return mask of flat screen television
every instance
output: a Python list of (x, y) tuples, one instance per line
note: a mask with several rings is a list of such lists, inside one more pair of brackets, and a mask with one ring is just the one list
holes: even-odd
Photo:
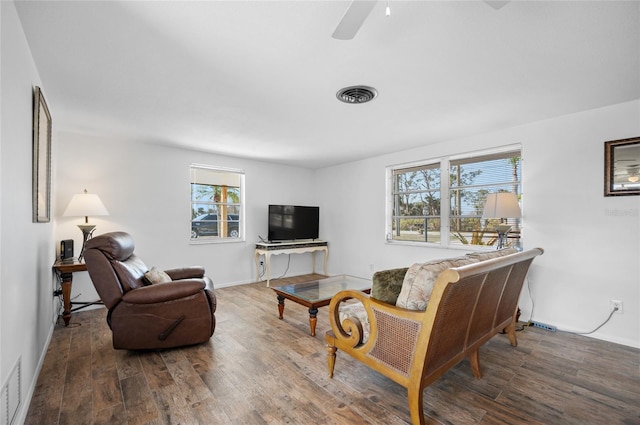
[(315, 206), (272, 205), (269, 205), (268, 228), (268, 242), (290, 241), (306, 239), (318, 239), (319, 235), (319, 207)]

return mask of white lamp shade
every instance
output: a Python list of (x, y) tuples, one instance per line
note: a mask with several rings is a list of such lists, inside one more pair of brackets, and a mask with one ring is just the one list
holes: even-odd
[(72, 198), (62, 216), (103, 216), (110, 215), (100, 199), (96, 194), (85, 193), (81, 194), (75, 194)]
[(505, 192), (498, 193), (488, 194), (484, 207), (482, 218), (521, 218), (521, 210), (515, 193)]

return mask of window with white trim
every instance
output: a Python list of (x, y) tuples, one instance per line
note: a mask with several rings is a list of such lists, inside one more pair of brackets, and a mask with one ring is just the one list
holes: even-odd
[(510, 245), (517, 245), (522, 227), (520, 218), (482, 219), (485, 200), (490, 193), (509, 192), (515, 193), (520, 201), (521, 193), (521, 174), (522, 160), (520, 146), (506, 148), (453, 156), (388, 167), (389, 186), (387, 208), (387, 240), (392, 241), (441, 244), (446, 246), (485, 245), (494, 245), (498, 242), (495, 225), (505, 221), (513, 227), (509, 235)]
[(235, 169), (192, 164), (190, 168), (191, 204), (191, 240), (200, 242), (213, 241), (244, 240), (244, 171)]

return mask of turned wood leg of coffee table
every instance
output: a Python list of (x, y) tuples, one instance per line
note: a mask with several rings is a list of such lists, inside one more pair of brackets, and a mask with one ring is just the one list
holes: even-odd
[(311, 332), (311, 336), (316, 336), (315, 329), (316, 331), (317, 317), (318, 310), (319, 309), (311, 307), (313, 308), (309, 308), (309, 320)]
[(280, 320), (283, 320), (284, 304), (285, 299), (283, 296), (279, 295), (277, 297), (278, 301), (278, 305), (279, 317)]

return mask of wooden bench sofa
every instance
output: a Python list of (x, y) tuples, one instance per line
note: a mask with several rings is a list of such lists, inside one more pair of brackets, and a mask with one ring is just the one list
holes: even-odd
[[(337, 348), (407, 388), (411, 420), (414, 425), (425, 423), (423, 411), (423, 389), (464, 358), (469, 358), (474, 376), (480, 379), (479, 348), (496, 334), (506, 331), (512, 346), (516, 346), (515, 319), (519, 296), (530, 265), (535, 257), (544, 253), (541, 248), (526, 251), (513, 253), (485, 260), (476, 256), (470, 264), (445, 269), (439, 273), (428, 296), (425, 310), (410, 310), (389, 303), (397, 294), (409, 269), (394, 269), (375, 274), (371, 296), (355, 291), (343, 291), (334, 296), (329, 307), (331, 330), (326, 333), (329, 378), (333, 376)], [(355, 300), (361, 302), (359, 306), (366, 316), (359, 318), (354, 315), (341, 318), (340, 306)], [(381, 298), (387, 298), (386, 302), (375, 298), (377, 293)]]

